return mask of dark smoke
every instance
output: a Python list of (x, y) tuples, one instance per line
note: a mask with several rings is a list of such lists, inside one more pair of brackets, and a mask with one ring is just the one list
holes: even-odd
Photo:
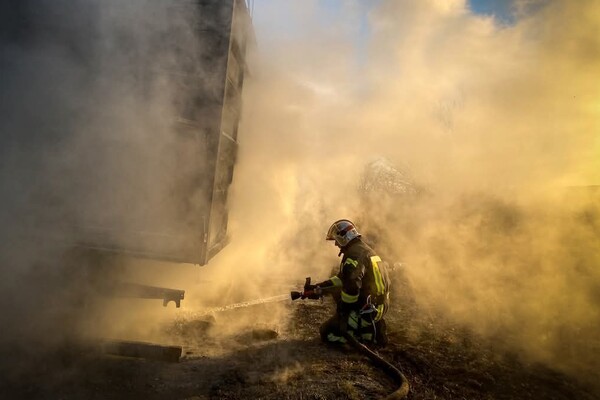
[[(107, 244), (123, 248), (172, 252), (175, 246), (168, 237), (197, 241), (185, 230), (196, 222), (197, 208), (205, 207), (201, 173), (207, 161), (201, 156), (204, 144), (179, 137), (175, 127), (176, 121), (192, 117), (186, 105), (186, 88), (179, 85), (183, 74), (194, 75), (207, 97), (221, 89), (199, 60), (210, 55), (212, 49), (197, 38), (199, 29), (210, 29), (211, 19), (201, 25), (197, 8), (191, 3), (154, 1), (23, 0), (2, 2), (0, 13), (0, 180), (0, 288), (5, 298), (0, 320), (2, 346), (30, 340), (43, 345), (56, 343), (77, 334), (85, 317), (93, 313), (93, 295), (97, 281), (118, 278), (119, 274), (98, 260), (83, 257), (74, 247), (81, 242)], [(150, 233), (157, 232), (169, 234), (162, 238)]]

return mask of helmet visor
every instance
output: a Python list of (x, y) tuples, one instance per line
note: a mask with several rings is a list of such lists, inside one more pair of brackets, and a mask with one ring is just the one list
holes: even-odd
[(335, 240), (336, 238), (337, 231), (338, 231), (336, 223), (332, 224), (328, 231), (326, 236), (326, 240)]

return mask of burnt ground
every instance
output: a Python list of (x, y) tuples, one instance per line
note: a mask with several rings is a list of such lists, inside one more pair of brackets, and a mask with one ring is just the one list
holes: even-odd
[[(321, 343), (318, 338), (318, 326), (333, 311), (331, 302), (298, 301), (256, 306), (222, 313), (210, 324), (188, 319), (179, 319), (165, 327), (166, 338), (183, 346), (184, 354), (178, 364), (102, 355), (93, 352), (83, 353), (72, 349), (39, 357), (25, 369), (3, 368), (0, 383), (0, 397), (4, 399), (242, 399), (254, 398), (275, 399), (375, 399), (383, 397), (395, 389), (395, 383), (350, 348), (332, 348)], [(495, 344), (419, 311), (414, 304), (405, 304), (403, 308), (397, 307), (388, 314), (390, 346), (378, 352), (403, 371), (412, 386), (408, 399), (600, 399), (600, 392), (592, 387), (546, 367), (521, 361), (518, 355), (502, 350)], [(260, 313), (275, 307), (280, 313), (269, 327), (261, 323)], [(249, 318), (249, 322), (235, 333), (223, 334), (219, 328)]]

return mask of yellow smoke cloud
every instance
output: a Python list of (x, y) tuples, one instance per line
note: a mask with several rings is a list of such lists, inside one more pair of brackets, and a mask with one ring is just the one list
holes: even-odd
[[(240, 256), (236, 249), (254, 249), (244, 253), (244, 268), (269, 275), (325, 276), (336, 262), (335, 251), (322, 239), (327, 228), (335, 218), (358, 218), (366, 234), (377, 234), (387, 253), (408, 263), (407, 274), (422, 305), (440, 311), (486, 335), (504, 332), (505, 340), (535, 358), (553, 363), (562, 358), (564, 367), (588, 371), (594, 357), (586, 355), (585, 341), (597, 333), (593, 323), (598, 317), (598, 229), (598, 199), (591, 194), (563, 194), (567, 186), (600, 184), (600, 133), (598, 124), (600, 93), (600, 3), (591, 0), (577, 1), (514, 2), (516, 20), (511, 25), (470, 12), (466, 1), (390, 1), (375, 2), (368, 15), (368, 36), (358, 26), (366, 9), (360, 2), (347, 2), (336, 15), (322, 11), (318, 2), (257, 2), (255, 19), (258, 47), (252, 78), (245, 87), (244, 133), (240, 137), (240, 155), (231, 198), (231, 245), (222, 255), (230, 264)], [(428, 188), (430, 195), (414, 202), (381, 193), (380, 202), (368, 205), (357, 189), (366, 163), (383, 156), (411, 172), (416, 182)], [(582, 339), (567, 347), (564, 339), (579, 335)], [(284, 17), (289, 28), (266, 28), (267, 24), (281, 25)], [(357, 37), (366, 42), (365, 49), (356, 50)]]

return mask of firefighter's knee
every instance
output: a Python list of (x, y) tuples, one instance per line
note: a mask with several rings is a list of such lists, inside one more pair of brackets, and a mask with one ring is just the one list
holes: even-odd
[(333, 343), (337, 342), (340, 343), (344, 343), (345, 341), (341, 334), (340, 329), (340, 323), (339, 316), (335, 315), (320, 326), (320, 336), (322, 341), (328, 343)]

